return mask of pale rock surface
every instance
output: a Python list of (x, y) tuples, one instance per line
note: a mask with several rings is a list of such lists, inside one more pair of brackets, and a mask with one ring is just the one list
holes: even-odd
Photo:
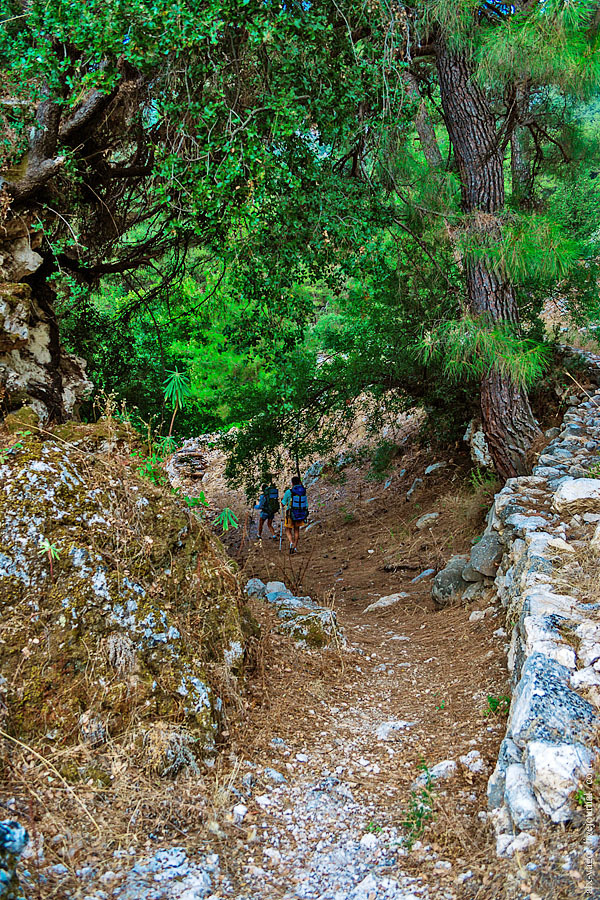
[(402, 600), (410, 596), (407, 592), (400, 592), (382, 597), (367, 606), (364, 611), (366, 613), (375, 611), (393, 606), (397, 604)]
[(575, 478), (567, 481), (560, 485), (554, 496), (553, 504), (556, 511), (561, 514), (568, 515), (574, 515), (589, 512), (596, 513), (600, 511), (600, 479), (582, 478)]
[(505, 794), (505, 800), (513, 823), (520, 831), (538, 823), (540, 819), (540, 810), (537, 802), (524, 765), (517, 762), (509, 765), (506, 771)]
[(553, 822), (563, 822), (571, 820), (573, 812), (570, 801), (579, 784), (580, 780), (591, 767), (593, 756), (592, 750), (580, 744), (572, 743), (553, 743), (535, 740), (528, 743), (525, 749), (525, 766), (535, 794), (540, 806)]
[(424, 530), (432, 526), (436, 522), (440, 515), (439, 513), (436, 512), (426, 513), (415, 521), (415, 527), (419, 530)]

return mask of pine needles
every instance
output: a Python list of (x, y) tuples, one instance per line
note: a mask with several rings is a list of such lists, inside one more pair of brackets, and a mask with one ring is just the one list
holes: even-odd
[(416, 346), (417, 357), (426, 364), (435, 362), (441, 365), (444, 375), (455, 383), (470, 378), (479, 379), (496, 368), (520, 387), (527, 388), (542, 376), (549, 364), (549, 348), (545, 345), (517, 336), (510, 325), (502, 323), (492, 323), (486, 318), (467, 315), (462, 320), (445, 322), (425, 333)]

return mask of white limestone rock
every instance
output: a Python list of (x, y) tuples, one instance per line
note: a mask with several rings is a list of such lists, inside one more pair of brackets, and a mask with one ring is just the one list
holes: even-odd
[(531, 741), (561, 742), (566, 741), (585, 744), (592, 739), (598, 719), (591, 704), (572, 691), (568, 684), (569, 669), (541, 654), (535, 653), (525, 661), (520, 680), (514, 693), (507, 726), (507, 733), (518, 746), (523, 748)]
[(528, 743), (525, 749), (524, 764), (536, 798), (541, 808), (555, 823), (569, 821), (573, 815), (571, 799), (579, 784), (580, 780), (591, 767), (593, 759), (592, 750), (578, 743), (553, 743), (541, 740)]
[(593, 666), (588, 666), (573, 673), (570, 677), (570, 686), (575, 690), (580, 690), (578, 689), (600, 686), (600, 673), (596, 672)]
[(522, 852), (532, 846), (536, 842), (536, 838), (527, 832), (523, 831), (516, 837), (506, 834), (502, 834), (497, 837), (496, 847), (497, 855), (501, 857), (511, 857), (517, 852)]
[(540, 819), (540, 809), (529, 780), (525, 766), (519, 763), (514, 763), (509, 765), (506, 771), (506, 776), (504, 798), (513, 823), (521, 831), (538, 823)]
[(436, 764), (432, 768), (418, 776), (414, 783), (417, 786), (426, 786), (429, 780), (436, 781), (446, 780), (452, 778), (457, 773), (457, 764), (455, 760), (449, 759)]
[(459, 757), (459, 762), (473, 774), (482, 774), (485, 770), (485, 764), (478, 749), (473, 749), (466, 754)]
[(573, 648), (561, 640), (560, 634), (550, 616), (526, 616), (522, 623), (522, 630), (524, 638), (524, 647), (526, 656), (530, 656), (534, 653), (540, 653), (554, 660), (570, 669), (576, 669), (576, 655)]
[(600, 511), (600, 479), (576, 478), (564, 482), (560, 485), (553, 498), (553, 507), (559, 514), (574, 515), (589, 512), (596, 513)]
[(436, 522), (440, 515), (439, 513), (436, 512), (426, 513), (415, 521), (415, 527), (419, 530), (424, 530), (432, 526)]
[(407, 592), (400, 592), (382, 597), (367, 606), (364, 611), (366, 613), (384, 609), (395, 605), (404, 599), (410, 596)]

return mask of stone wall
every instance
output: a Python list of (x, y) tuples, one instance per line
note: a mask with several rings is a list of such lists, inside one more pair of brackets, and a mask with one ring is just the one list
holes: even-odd
[[(600, 695), (600, 391), (567, 411), (561, 430), (541, 454), (532, 476), (510, 479), (495, 498), (486, 534), (498, 537), (504, 551), (495, 581), (498, 598), (507, 611), (507, 630), (512, 630), (508, 662), (513, 691), (506, 733), (495, 770), (488, 783), (489, 814), (496, 830), (498, 854), (507, 855), (535, 840), (529, 835), (545, 822), (564, 823), (579, 815), (575, 793), (585, 786), (599, 755)], [(589, 365), (597, 370), (600, 359), (586, 354)]]

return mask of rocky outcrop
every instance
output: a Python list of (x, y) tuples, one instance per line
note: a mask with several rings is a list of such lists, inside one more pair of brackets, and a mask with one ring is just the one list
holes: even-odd
[(280, 621), (277, 629), (280, 633), (289, 635), (296, 643), (308, 649), (319, 649), (335, 642), (343, 643), (343, 638), (333, 610), (319, 605), (307, 597), (296, 597), (288, 590), (283, 582), (269, 582), (265, 585), (259, 578), (251, 578), (246, 585), (246, 593), (251, 597), (263, 598), (273, 606)]
[(500, 854), (511, 854), (522, 833), (529, 833), (544, 822), (563, 823), (577, 817), (576, 791), (585, 791), (599, 753), (600, 695), (600, 599), (594, 586), (600, 576), (600, 557), (592, 542), (600, 515), (600, 480), (594, 477), (600, 460), (600, 393), (568, 411), (559, 433), (541, 455), (531, 476), (509, 480), (495, 498), (484, 540), (492, 547), (502, 546), (503, 554), (495, 585), (512, 631), (508, 662), (514, 688), (506, 732), (495, 770), (488, 784), (489, 806), (497, 834), (497, 849)]
[(25, 220), (19, 219), (0, 225), (0, 395), (8, 409), (16, 409), (24, 405), (33, 406), (43, 424), (51, 417), (60, 420), (72, 415), (79, 403), (91, 393), (93, 387), (85, 372), (86, 365), (83, 360), (65, 351), (60, 344), (57, 322), (51, 304), (42, 300), (25, 280), (36, 274), (43, 261), (37, 250), (41, 242), (39, 232), (32, 231)]
[(73, 424), (57, 427), (44, 442), (28, 434), (0, 455), (0, 609), (4, 623), (0, 672), (6, 716), (4, 729), (30, 744), (42, 737), (64, 746), (78, 740), (94, 748), (110, 738), (127, 735), (127, 758), (161, 774), (172, 774), (212, 752), (227, 697), (221, 685), (232, 695), (244, 661), (243, 607), (238, 581), (219, 543), (171, 492), (138, 477), (128, 454), (119, 457), (117, 447), (126, 450), (134, 436), (117, 423), (102, 421), (92, 427)]

